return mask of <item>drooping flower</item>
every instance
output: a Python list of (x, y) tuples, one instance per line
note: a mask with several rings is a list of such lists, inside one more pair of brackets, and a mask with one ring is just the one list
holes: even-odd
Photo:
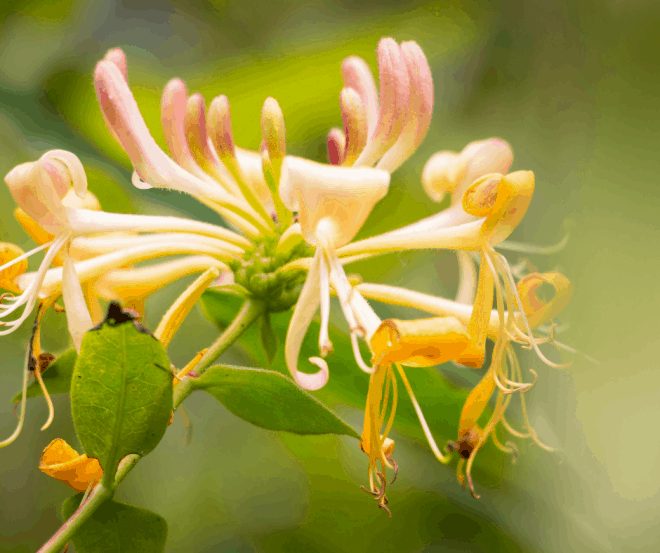
[(43, 452), (40, 460), (39, 469), (49, 476), (65, 483), (78, 492), (84, 492), (100, 481), (103, 473), (98, 460), (79, 453), (64, 440), (60, 438), (56, 438), (47, 445)]

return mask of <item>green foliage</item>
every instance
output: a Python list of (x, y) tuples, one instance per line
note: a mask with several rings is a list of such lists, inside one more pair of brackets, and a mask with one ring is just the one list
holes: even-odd
[(280, 373), (263, 369), (219, 365), (210, 368), (201, 376), (193, 381), (194, 389), (207, 391), (237, 416), (253, 424), (270, 430), (285, 431), (300, 434), (343, 434), (358, 438), (355, 430), (319, 401)]
[[(163, 518), (153, 512), (125, 504), (109, 501), (99, 507), (92, 515), (77, 531), (72, 540), (77, 553), (159, 553), (164, 551), (167, 534), (167, 523)], [(62, 505), (62, 516), (65, 520), (76, 510), (83, 495), (81, 494), (67, 498)]]
[[(77, 355), (75, 349), (70, 349), (61, 354), (48, 366), (47, 370), (42, 373), (42, 377), (50, 395), (69, 393), (74, 365), (76, 361)], [(43, 396), (42, 389), (36, 381), (31, 382), (27, 389), (27, 398)], [(18, 403), (22, 397), (19, 391), (13, 398), (13, 403)]]
[(153, 337), (120, 312), (112, 314), (112, 307), (107, 319), (99, 327), (88, 332), (84, 337), (80, 353), (74, 369), (71, 390), (71, 403), (74, 426), (78, 437), (88, 455), (98, 458), (107, 478), (112, 477), (120, 460), (126, 455), (133, 453), (144, 456), (157, 445), (166, 429), (172, 408), (172, 376), (169, 370), (170, 363), (162, 345)]

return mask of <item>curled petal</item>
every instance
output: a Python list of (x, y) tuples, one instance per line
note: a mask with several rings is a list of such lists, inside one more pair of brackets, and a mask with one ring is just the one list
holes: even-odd
[(389, 363), (400, 363), (411, 366), (431, 366), (441, 364), (457, 358), (468, 345), (469, 337), (466, 327), (457, 319), (453, 317), (438, 317), (425, 319), (409, 320), (388, 319), (384, 320), (371, 339), (370, 345), (374, 355), (374, 364)]
[[(570, 300), (572, 289), (572, 285), (566, 276), (557, 272), (549, 272), (547, 273), (532, 273), (527, 275), (518, 282), (517, 288), (523, 308), (531, 327), (537, 326), (553, 318), (564, 309)], [(543, 285), (548, 285), (552, 287), (554, 293), (552, 298), (547, 300), (539, 297), (538, 293)]]
[(466, 191), (463, 197), (463, 207), (466, 212), (474, 216), (486, 218), (481, 228), (482, 235), (489, 240), (490, 244), (496, 244), (506, 239), (514, 230), (524, 216), (531, 201), (535, 184), (534, 174), (530, 171), (516, 171), (505, 176), (493, 173), (482, 177), (474, 182)]
[(347, 243), (352, 239), (364, 223), (376, 203), (386, 195), (389, 184), (389, 173), (377, 169), (345, 167), (316, 163), (305, 159), (287, 156), (283, 169), (282, 179), (280, 185), (280, 195), (286, 207), (293, 211), (299, 211), (301, 227), (306, 240), (314, 245), (318, 242), (317, 227), (322, 220), (333, 229), (326, 235), (329, 247), (337, 247)]
[(409, 80), (409, 97), (408, 114), (403, 126), (400, 136), (392, 148), (388, 150), (377, 166), (392, 172), (400, 166), (411, 156), (421, 143), (427, 134), (431, 120), (433, 108), (434, 95), (432, 74), (426, 58), (420, 47), (414, 42), (405, 42), (400, 45)]
[(84, 198), (87, 193), (87, 181), (84, 169), (79, 159), (72, 153), (62, 150), (52, 150), (41, 156), (37, 161), (20, 164), (11, 170), (5, 177), (5, 181), (12, 196), (20, 208), (39, 224), (45, 230), (52, 233), (57, 233), (67, 227), (67, 218), (64, 200), (72, 187), (76, 195)]
[(369, 133), (373, 132), (378, 120), (378, 94), (372, 73), (367, 64), (363, 59), (356, 56), (352, 56), (345, 59), (342, 65), (342, 75), (345, 86), (354, 89), (359, 94), (365, 109)]
[(309, 390), (316, 390), (322, 388), (327, 382), (329, 378), (329, 372), (327, 364), (324, 360), (318, 357), (313, 357), (308, 360), (317, 367), (318, 371), (314, 373), (303, 373), (298, 368), (298, 360), (303, 339), (320, 304), (320, 264), (322, 252), (318, 249), (295, 307), (288, 329), (285, 344), (285, 357), (287, 366), (292, 376), (298, 385)]
[(44, 450), (40, 460), (39, 469), (47, 475), (64, 482), (77, 491), (81, 492), (86, 490), (91, 486), (100, 481), (103, 472), (97, 459), (89, 458), (84, 454), (80, 454), (69, 445), (65, 440), (58, 438), (48, 444)]

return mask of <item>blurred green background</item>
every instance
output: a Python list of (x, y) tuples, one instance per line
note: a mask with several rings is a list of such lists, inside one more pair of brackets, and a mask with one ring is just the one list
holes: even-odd
[[(366, 478), (366, 460), (353, 439), (275, 435), (234, 418), (210, 398), (193, 396), (186, 407), (195, 431), (188, 446), (180, 417), (156, 450), (139, 465), (119, 491), (120, 498), (158, 512), (169, 521), (168, 551), (245, 552), (654, 551), (660, 541), (660, 440), (655, 422), (660, 419), (660, 374), (657, 370), (660, 185), (658, 181), (660, 133), (659, 3), (652, 0), (390, 2), (75, 1), (26, 1), (0, 3), (0, 173), (53, 147), (74, 150), (87, 165), (91, 186), (107, 210), (182, 213), (206, 219), (210, 214), (185, 197), (131, 189), (127, 160), (106, 131), (95, 103), (91, 75), (95, 62), (112, 46), (122, 46), (128, 54), (131, 83), (147, 119), (160, 141), (159, 94), (167, 79), (178, 75), (209, 98), (224, 92), (231, 100), (238, 144), (256, 148), (260, 105), (268, 94), (277, 97), (285, 113), (290, 152), (323, 160), (326, 129), (339, 123), (340, 62), (347, 54), (360, 54), (373, 65), (376, 42), (383, 34), (418, 41), (430, 59), (436, 83), (436, 107), (431, 132), (419, 152), (394, 176), (390, 195), (374, 211), (367, 233), (391, 227), (437, 210), (425, 197), (418, 180), (425, 159), (437, 149), (458, 149), (471, 140), (499, 134), (514, 144), (515, 168), (532, 168), (538, 177), (535, 199), (515, 239), (541, 244), (553, 243), (570, 231), (568, 247), (554, 257), (529, 259), (541, 269), (561, 268), (575, 283), (575, 297), (564, 319), (570, 325), (562, 339), (600, 361), (596, 365), (577, 355), (570, 370), (549, 370), (530, 358), (541, 377), (530, 397), (532, 419), (543, 438), (560, 449), (551, 455), (523, 443), (517, 465), (489, 450), (476, 462), (481, 501), (475, 501), (455, 483), (453, 468), (436, 465), (403, 404), (400, 424), (394, 424), (401, 475), (389, 493), (394, 517), (389, 520), (359, 488)], [(57, 508), (69, 490), (36, 470), (41, 448), (57, 435), (73, 439), (67, 400), (59, 397), (54, 427), (38, 432), (46, 411), (41, 401), (30, 402), (25, 433), (13, 447), (0, 451), (0, 552), (32, 552), (58, 527)], [(417, 254), (385, 258), (360, 268), (367, 279), (407, 284), (451, 296), (457, 279), (451, 255)], [(26, 332), (3, 337), (0, 347), (0, 435), (10, 434), (14, 424), (10, 399), (19, 385)], [(349, 421), (360, 424), (359, 400), (367, 380), (354, 366), (331, 361), (332, 382), (326, 396)], [(459, 415), (417, 375), (412, 375), (432, 425), (443, 442)], [(173, 361), (182, 362), (216, 335), (214, 328), (197, 312), (175, 344)], [(5, 188), (0, 186), (0, 237), (29, 246), (11, 215), (13, 204)], [(48, 346), (63, 349), (61, 320), (52, 317)], [(148, 306), (153, 322), (175, 291), (165, 290)], [(443, 369), (446, 378), (463, 379), (462, 371)], [(233, 361), (247, 361), (235, 352)]]

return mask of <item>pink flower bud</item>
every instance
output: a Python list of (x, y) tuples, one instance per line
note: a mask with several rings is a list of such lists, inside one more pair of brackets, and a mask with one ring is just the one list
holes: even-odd
[(231, 121), (230, 107), (229, 102), (226, 96), (222, 95), (217, 97), (212, 101), (209, 109), (207, 121), (211, 140), (221, 159), (228, 157), (235, 157), (235, 149)]
[(346, 144), (346, 139), (343, 131), (337, 128), (334, 128), (329, 131), (327, 138), (327, 152), (329, 163), (333, 165), (339, 165), (342, 163), (344, 156)]
[(359, 94), (353, 88), (344, 88), (341, 93), (340, 100), (346, 140), (343, 164), (348, 165), (352, 165), (366, 145), (367, 139), (367, 121), (365, 109)]
[(345, 87), (354, 89), (360, 97), (364, 106), (366, 114), (369, 133), (373, 132), (378, 119), (378, 94), (372, 73), (367, 64), (364, 60), (356, 56), (352, 56), (345, 59), (342, 65), (342, 74)]

